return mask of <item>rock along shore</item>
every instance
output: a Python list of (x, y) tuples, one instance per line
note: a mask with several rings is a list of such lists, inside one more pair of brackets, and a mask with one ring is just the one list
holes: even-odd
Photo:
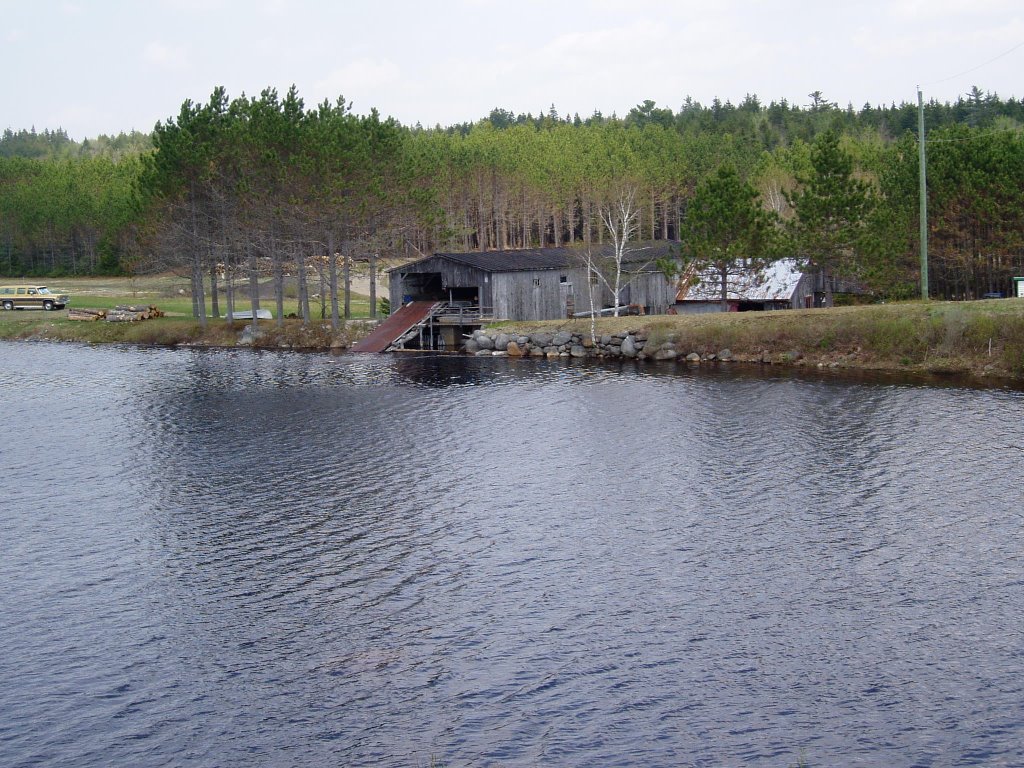
[(649, 332), (642, 330), (631, 330), (598, 336), (595, 340), (590, 335), (563, 331), (552, 333), (544, 332), (514, 336), (497, 329), (479, 329), (465, 343), (465, 353), (478, 356), (540, 357), (552, 359), (565, 357), (576, 358), (603, 358), (667, 361), (682, 359), (692, 363), (714, 361), (728, 362), (737, 359), (728, 348), (713, 353), (688, 351), (671, 341), (652, 343)]

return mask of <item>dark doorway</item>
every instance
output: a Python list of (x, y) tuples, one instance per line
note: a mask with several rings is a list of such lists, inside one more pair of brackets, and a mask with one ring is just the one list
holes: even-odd
[(470, 306), (479, 306), (479, 289), (476, 287), (452, 287), (448, 289), (449, 295), (447, 298), (453, 303), (458, 303)]
[(442, 287), (441, 273), (411, 273), (403, 276), (402, 281), (403, 302), (432, 300), (436, 301), (448, 299), (446, 293)]

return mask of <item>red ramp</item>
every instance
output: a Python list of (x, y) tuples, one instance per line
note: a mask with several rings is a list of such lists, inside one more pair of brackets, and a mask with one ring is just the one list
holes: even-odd
[(385, 351), (392, 343), (409, 330), (429, 317), (437, 303), (433, 301), (415, 301), (401, 307), (398, 311), (388, 317), (366, 337), (356, 343), (350, 348), (351, 352), (379, 353)]

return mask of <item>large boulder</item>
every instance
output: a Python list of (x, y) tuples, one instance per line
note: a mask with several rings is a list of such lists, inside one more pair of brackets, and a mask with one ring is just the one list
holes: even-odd
[(538, 347), (542, 348), (547, 347), (552, 345), (552, 335), (545, 333), (539, 333), (532, 336), (532, 343)]
[(504, 333), (500, 333), (495, 336), (494, 345), (495, 350), (502, 351), (506, 350), (510, 341), (510, 337)]
[(621, 354), (625, 357), (630, 358), (635, 357), (638, 351), (633, 336), (628, 335), (622, 340), (621, 349)]
[(506, 352), (508, 356), (519, 357), (523, 355), (523, 350), (516, 341), (509, 341), (506, 348)]
[(572, 334), (565, 331), (560, 331), (555, 334), (551, 342), (551, 346), (562, 346), (571, 343), (572, 339)]
[(585, 348), (581, 345), (573, 345), (569, 351), (570, 356), (574, 358), (585, 358), (587, 353)]
[(480, 350), (487, 350), (489, 351), (494, 349), (494, 340), (489, 336), (481, 334), (480, 336), (476, 337), (476, 342)]

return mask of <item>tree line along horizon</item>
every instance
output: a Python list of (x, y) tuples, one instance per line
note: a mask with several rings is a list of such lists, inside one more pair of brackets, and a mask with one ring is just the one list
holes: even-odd
[[(183, 102), (178, 113), (146, 134), (135, 132), (75, 142), (62, 131), (6, 130), (0, 138), (0, 273), (13, 277), (117, 274), (172, 270), (191, 276), (197, 312), (205, 313), (204, 295), (217, 294), (217, 273), (268, 263), (275, 274), (331, 253), (415, 257), (435, 252), (549, 247), (606, 242), (601, 212), (629, 191), (636, 208), (636, 240), (679, 240), (679, 258), (717, 267), (734, 258), (786, 256), (864, 283), (879, 299), (914, 297), (919, 285), (917, 104), (841, 108), (816, 91), (806, 107), (747, 96), (738, 104), (685, 100), (678, 112), (645, 100), (623, 116), (559, 116), (554, 106), (539, 116), (496, 109), (479, 121), (435, 128), (407, 127), (376, 112), (358, 116), (343, 98), (307, 107), (294, 86), (282, 95), (273, 89), (232, 98), (219, 86), (205, 103)], [(994, 291), (1009, 293), (1012, 279), (1024, 271), (1024, 103), (975, 89), (954, 103), (925, 103), (928, 188), (929, 284), (935, 298), (975, 298)]]

